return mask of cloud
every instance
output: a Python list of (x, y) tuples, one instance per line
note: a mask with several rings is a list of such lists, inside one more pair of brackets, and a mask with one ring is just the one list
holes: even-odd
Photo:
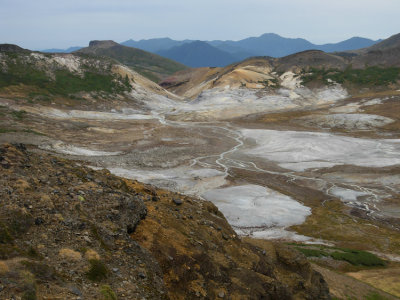
[(137, 39), (168, 36), (177, 39), (239, 39), (251, 36), (256, 36), (268, 32), (273, 32), (289, 37), (303, 37), (317, 43), (340, 41), (355, 35), (373, 38), (384, 38), (396, 32), (400, 26), (400, 19), (397, 15), (400, 10), (400, 1), (396, 0), (346, 0), (327, 1), (313, 0), (283, 0), (279, 1), (263, 0), (249, 0), (245, 1), (229, 0), (168, 0), (149, 0), (145, 1), (131, 0), (68, 0), (38, 0), (34, 1), (18, 0), (0, 0), (0, 42), (16, 43), (28, 48), (67, 47), (73, 45), (86, 45), (89, 40), (106, 38), (121, 41), (131, 38)]

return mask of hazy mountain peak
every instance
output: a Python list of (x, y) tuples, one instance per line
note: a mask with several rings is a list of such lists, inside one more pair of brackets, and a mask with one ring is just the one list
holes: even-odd
[(0, 44), (0, 52), (17, 52), (30, 51), (25, 49), (24, 49), (16, 45), (12, 44)]
[(368, 49), (369, 51), (374, 50), (383, 50), (391, 48), (400, 47), (400, 33), (398, 33), (376, 44), (369, 48)]
[(119, 44), (111, 40), (94, 40), (89, 42), (89, 47), (104, 48), (108, 48), (119, 45)]

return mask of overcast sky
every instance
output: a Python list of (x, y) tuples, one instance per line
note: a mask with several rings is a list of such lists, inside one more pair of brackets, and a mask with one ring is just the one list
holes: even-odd
[(303, 37), (314, 43), (337, 42), (355, 36), (360, 36), (374, 39), (385, 38), (400, 32), (400, 0), (239, 0), (88, 0), (0, 0), (0, 43), (13, 43), (29, 49), (64, 48), (71, 46), (85, 46), (92, 39), (110, 39), (121, 42), (131, 38), (136, 40), (160, 37), (170, 37), (174, 39), (227, 40), (236, 40), (271, 32), (287, 37)]

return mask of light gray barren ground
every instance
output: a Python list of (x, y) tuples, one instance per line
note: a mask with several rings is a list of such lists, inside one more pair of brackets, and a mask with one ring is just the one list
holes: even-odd
[[(87, 161), (96, 168), (107, 168), (117, 175), (138, 180), (180, 192), (205, 198), (215, 202), (239, 234), (268, 238), (273, 238), (311, 242), (331, 242), (327, 236), (308, 231), (306, 235), (287, 230), (290, 226), (303, 224), (313, 211), (331, 201), (338, 201), (348, 207), (347, 215), (361, 217), (370, 221), (383, 220), (398, 229), (399, 207), (400, 175), (398, 166), (400, 162), (400, 139), (357, 137), (360, 127), (356, 124), (364, 124), (361, 130), (380, 130), (379, 126), (393, 126), (395, 119), (389, 123), (374, 121), (390, 119), (384, 115), (372, 118), (359, 108), (389, 103), (381, 99), (363, 99), (299, 111), (303, 115), (294, 122), (279, 126), (279, 120), (290, 118), (293, 111), (280, 112), (274, 123), (260, 119), (247, 123), (241, 120), (196, 122), (165, 120), (165, 111), (146, 112), (127, 110), (107, 112), (62, 111), (44, 107), (39, 111), (29, 110), (29, 127), (48, 136), (35, 138), (41, 149), (53, 151)], [(313, 118), (316, 112), (330, 120), (332, 112), (337, 113), (333, 125), (340, 123), (347, 128), (347, 132), (338, 132), (331, 128), (323, 129), (327, 124), (325, 118)], [(179, 110), (174, 110), (173, 119), (179, 119)], [(304, 122), (305, 126), (300, 132), (298, 122)], [(187, 116), (187, 111), (181, 111), (182, 116)], [(212, 113), (212, 105), (206, 109)], [(11, 139), (3, 134), (2, 139)]]

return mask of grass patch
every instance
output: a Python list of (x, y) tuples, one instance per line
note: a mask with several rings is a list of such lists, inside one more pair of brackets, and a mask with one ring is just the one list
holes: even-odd
[(11, 114), (14, 119), (20, 120), (24, 119), (27, 113), (26, 111), (22, 110), (18, 111), (12, 111)]
[(378, 293), (374, 292), (374, 293), (369, 294), (366, 296), (366, 300), (389, 300), (388, 298), (383, 296)]
[(325, 257), (329, 256), (329, 254), (321, 250), (297, 247), (296, 249), (302, 253), (307, 257)]
[(106, 266), (102, 261), (94, 259), (93, 259), (89, 261), (90, 265), (90, 267), (87, 273), (86, 274), (87, 278), (93, 281), (100, 281), (106, 278), (107, 278), (109, 272)]
[(25, 291), (21, 299), (24, 300), (37, 300), (36, 291), (34, 290), (28, 290), (30, 291)]
[(379, 86), (386, 86), (390, 84), (395, 83), (400, 79), (400, 68), (394, 67), (387, 68), (375, 67), (368, 67), (364, 69), (354, 69), (349, 67), (344, 70), (332, 69), (325, 69), (311, 68), (307, 70), (303, 70), (301, 74), (302, 84), (306, 84), (316, 80), (320, 80), (327, 85), (331, 83), (331, 80), (340, 84), (349, 83), (360, 85)]
[(324, 246), (291, 244), (299, 251), (307, 257), (330, 257), (336, 260), (345, 261), (355, 266), (364, 266), (368, 267), (385, 266), (386, 262), (375, 255), (369, 252), (365, 251), (342, 248), (330, 247)]
[(45, 264), (36, 262), (28, 261), (22, 261), (21, 264), (25, 266), (37, 279), (44, 282), (55, 279), (55, 272), (53, 268)]
[(100, 290), (100, 291), (103, 296), (105, 300), (117, 300), (117, 297), (115, 293), (111, 288), (109, 285), (103, 285)]
[(359, 266), (360, 265), (369, 267), (378, 266), (385, 266), (385, 262), (374, 254), (365, 251), (345, 249), (340, 249), (343, 251), (336, 251), (330, 254), (331, 257), (336, 260), (341, 260), (346, 261), (352, 264), (353, 265)]

